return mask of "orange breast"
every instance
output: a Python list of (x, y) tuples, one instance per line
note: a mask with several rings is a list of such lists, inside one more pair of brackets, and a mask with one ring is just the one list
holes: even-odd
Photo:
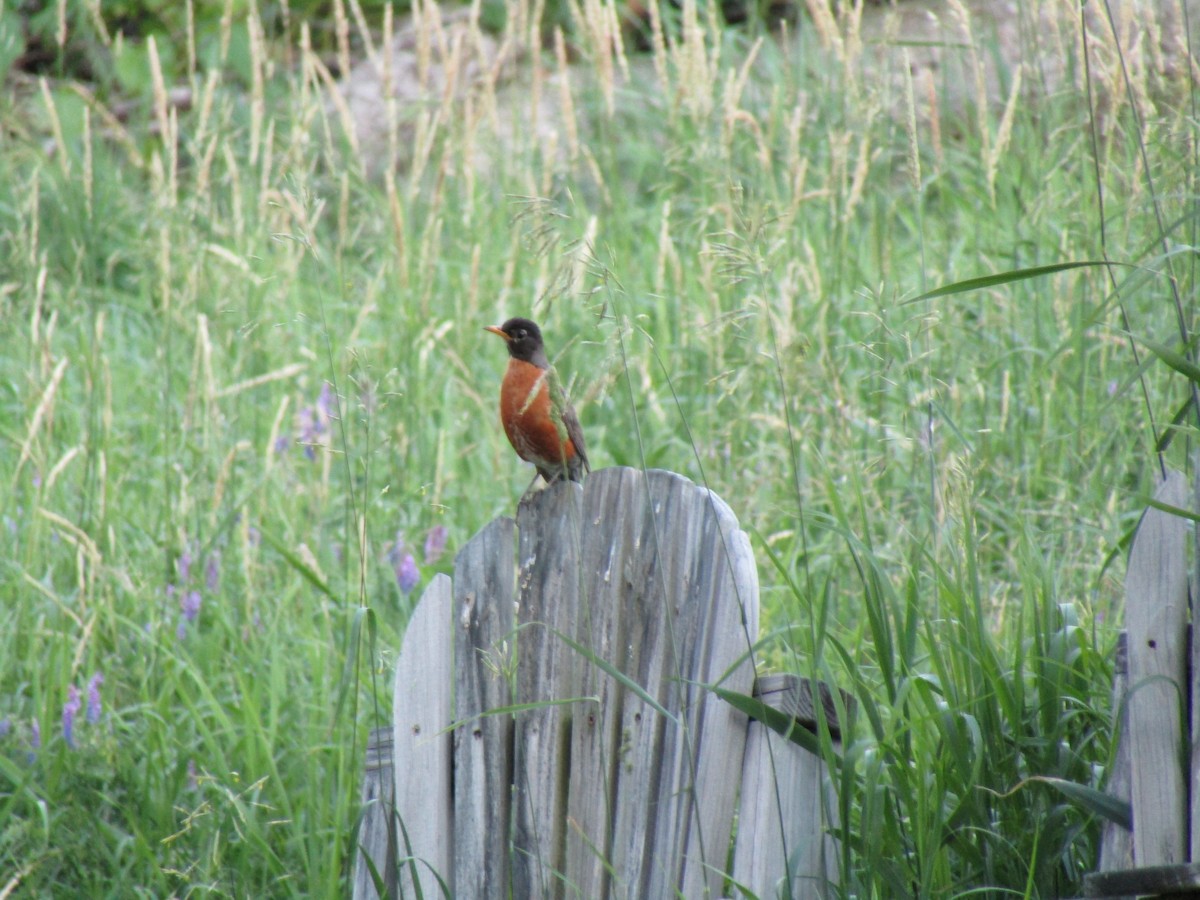
[(575, 455), (575, 446), (555, 422), (552, 412), (547, 372), (530, 363), (511, 358), (502, 385), (500, 401), (500, 412), (503, 425), (510, 442), (520, 457), (535, 464), (560, 466)]

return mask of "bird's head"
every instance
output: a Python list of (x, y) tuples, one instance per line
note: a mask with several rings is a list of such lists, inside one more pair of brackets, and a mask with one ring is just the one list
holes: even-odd
[(510, 356), (516, 359), (538, 364), (539, 358), (544, 359), (544, 348), (542, 336), (539, 327), (531, 320), (517, 317), (508, 319), (502, 326), (485, 326), (486, 330), (503, 338), (507, 343)]

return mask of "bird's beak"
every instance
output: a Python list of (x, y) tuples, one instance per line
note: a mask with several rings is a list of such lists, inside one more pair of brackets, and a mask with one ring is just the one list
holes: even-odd
[(513, 339), (498, 326), (492, 326), (485, 326), (485, 330), (497, 335), (504, 339), (507, 343)]

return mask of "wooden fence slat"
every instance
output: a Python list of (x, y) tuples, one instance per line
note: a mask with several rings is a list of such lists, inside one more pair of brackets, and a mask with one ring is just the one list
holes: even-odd
[[(1187, 682), (1185, 673), (1186, 657), (1187, 574), (1186, 561), (1187, 520), (1153, 507), (1143, 515), (1130, 555), (1126, 578), (1126, 623), (1129, 636), (1129, 716), (1132, 762), (1132, 797), (1136, 815), (1133, 834), (1134, 856), (1138, 866), (1158, 866), (1185, 862), (1186, 809), (1186, 783), (1182, 765)], [(1189, 501), (1188, 483), (1181, 473), (1171, 471), (1155, 492), (1156, 501), (1185, 509)]]
[[(1116, 798), (1127, 802), (1131, 801), (1131, 737), (1129, 731), (1128, 698), (1128, 634), (1123, 632), (1119, 634), (1115, 657), (1112, 691), (1112, 706), (1118, 743), (1111, 776), (1106, 789), (1107, 793)], [(1102, 872), (1127, 869), (1134, 867), (1132, 832), (1117, 823), (1105, 820), (1102, 828), (1098, 870)]]
[(455, 562), (454, 599), (455, 720), (463, 723), (454, 734), (454, 896), (460, 900), (485, 900), (508, 896), (509, 877), (508, 858), (509, 801), (512, 770), (512, 722), (509, 716), (480, 716), (486, 711), (511, 705), (507, 672), (514, 651), (515, 521), (502, 517), (489, 524), (460, 551)]
[[(551, 486), (521, 502), (518, 511), (518, 703), (566, 700), (578, 696), (574, 660), (569, 660), (570, 649), (554, 632), (574, 638), (577, 633), (583, 486), (570, 482)], [(564, 705), (548, 705), (517, 713), (514, 735), (512, 892), (515, 898), (550, 898), (563, 889), (559, 877), (564, 863), (567, 758), (569, 746), (569, 708)]]
[[(719, 783), (722, 754), (726, 775), (731, 757), (737, 773), (745, 739), (744, 718), (703, 689), (700, 683), (721, 678), (747, 646), (737, 597), (752, 594), (752, 584), (733, 592), (731, 571), (744, 571), (743, 566), (731, 564), (728, 554), (742, 550), (733, 516), (705, 490), (671, 473), (654, 470), (646, 474), (648, 505), (647, 537), (657, 557), (641, 620), (652, 625), (654, 645), (642, 648), (649, 666), (639, 683), (674, 716), (664, 721), (649, 705), (637, 699), (624, 717), (623, 742), (631, 750), (619, 778), (633, 778), (649, 801), (619, 809), (613, 852), (624, 890), (633, 898), (676, 895), (685, 882), (686, 858), (697, 872), (689, 882), (719, 884), (702, 866), (725, 868), (734, 796)], [(745, 665), (727, 688), (749, 691), (753, 672)], [(701, 735), (707, 719), (714, 727), (710, 755), (705, 755)], [(703, 779), (705, 788), (716, 792), (697, 809), (697, 792)]]
[[(458, 553), (452, 589), (444, 576), (434, 581), (412, 617), (397, 666), (394, 738), (397, 805), (408, 831), (424, 896), (441, 896), (441, 886), (426, 876), (433, 868), (456, 898), (580, 898), (717, 897), (727, 876), (735, 808), (747, 757), (747, 719), (704, 687), (713, 683), (747, 694), (754, 688), (754, 662), (749, 649), (758, 632), (758, 582), (749, 540), (725, 502), (683, 477), (669, 472), (616, 468), (593, 473), (585, 485), (557, 483), (518, 504), (517, 520), (496, 519)], [(802, 823), (815, 829), (816, 856), (833, 840), (819, 826), (832, 815), (816, 800), (792, 800)], [(448, 708), (437, 714), (452, 683), (456, 726), (445, 748)], [(820, 761), (808, 758), (810, 791), (822, 792)], [(370, 807), (364, 813), (364, 842), (388, 839), (387, 828), (367, 827)], [(393, 864), (398, 856), (393, 828), (391, 844), (370, 857)], [(749, 795), (743, 790), (741, 837), (750, 836)], [(751, 793), (775, 787), (771, 773), (759, 771)], [(381, 777), (368, 773), (366, 790), (379, 797)], [(390, 890), (413, 894), (382, 868)], [(355, 900), (370, 895), (356, 870)], [(798, 708), (816, 692), (810, 689), (788, 700)], [(523, 704), (534, 708), (488, 716), (492, 710)], [(822, 869), (808, 883), (825, 883)]]
[[(837, 811), (825, 786), (826, 774), (822, 760), (755, 720), (750, 725), (743, 772), (733, 877), (762, 900), (824, 898), (831, 895), (827, 887), (835, 881), (835, 847), (828, 830), (837, 823)], [(754, 693), (766, 704), (797, 717), (797, 727), (817, 727), (811, 701), (813, 685), (792, 675), (760, 676)], [(832, 734), (838, 734), (838, 716), (829, 702), (825, 717)]]
[[(758, 632), (757, 572), (747, 535), (741, 531), (731, 510), (716, 496), (702, 489), (699, 502), (705, 516), (705, 540), (698, 549), (694, 602), (703, 613), (705, 639), (693, 661), (690, 678), (704, 684), (717, 684), (728, 690), (751, 694), (755, 680), (754, 665), (748, 650)], [(739, 786), (738, 779), (730, 774), (742, 771), (748, 720), (745, 715), (698, 684), (694, 686), (697, 712), (693, 736), (695, 795), (704, 801), (694, 804), (687, 830), (684, 869), (680, 882), (683, 897), (720, 897), (731, 840), (731, 827)]]
[(413, 883), (418, 880), (426, 896), (437, 896), (437, 881), (433, 873), (447, 879), (451, 866), (452, 797), (451, 792), (451, 737), (447, 729), (451, 722), (452, 644), (452, 586), (449, 577), (441, 573), (433, 578), (414, 610), (406, 629), (396, 668), (393, 698), (394, 764), (398, 771), (422, 771), (422, 780), (401, 779), (396, 783), (397, 851), (401, 860), (409, 860), (399, 868), (401, 896), (414, 896)]
[(657, 698), (664, 707), (675, 714), (675, 718), (658, 724), (663, 729), (658, 757), (647, 762), (658, 767), (657, 790), (650, 812), (649, 832), (641, 854), (648, 876), (644, 892), (632, 891), (631, 897), (673, 897), (678, 885), (694, 794), (691, 766), (695, 710), (688, 707), (695, 694), (683, 680), (690, 672), (691, 649), (698, 643), (702, 612), (689, 602), (694, 556), (689, 550), (697, 545), (702, 519), (697, 514), (699, 499), (693, 486), (674, 480), (651, 477), (656, 473), (647, 473), (647, 484), (653, 518), (650, 524), (652, 537), (659, 545), (658, 583), (663, 587), (659, 598), (666, 614), (663, 648), (655, 665), (659, 668)]
[[(630, 675), (627, 600), (646, 584), (646, 573), (638, 563), (650, 556), (635, 550), (642, 536), (638, 527), (645, 500), (642, 474), (634, 469), (610, 468), (590, 475), (584, 494), (583, 520), (585, 529), (603, 529), (604, 540), (585, 540), (582, 550), (583, 587), (580, 597), (580, 642), (598, 657)], [(571, 769), (568, 792), (566, 865), (575, 895), (586, 898), (609, 896), (608, 866), (612, 855), (612, 832), (620, 750), (620, 724), (625, 688), (594, 663), (582, 666), (580, 695), (599, 699), (597, 703), (585, 702), (574, 704), (570, 759)]]
[[(1193, 561), (1189, 639), (1190, 665), (1189, 704), (1191, 719), (1189, 724), (1190, 744), (1190, 756), (1187, 760), (1190, 774), (1190, 851), (1189, 860), (1200, 863), (1200, 637), (1200, 542), (1200, 525), (1193, 524)], [(1200, 512), (1200, 451), (1195, 451), (1192, 457), (1193, 485), (1192, 512)]]
[(352, 896), (357, 900), (375, 900), (379, 897), (371, 870), (372, 864), (383, 883), (386, 896), (391, 896), (397, 889), (397, 854), (395, 840), (396, 830), (389, 827), (393, 809), (393, 726), (386, 726), (372, 730), (368, 742), (362, 794), (362, 816), (359, 828), (353, 890)]
[[(650, 840), (658, 805), (658, 787), (666, 720), (640, 695), (628, 692), (623, 695), (620, 710), (620, 742), (612, 826), (611, 859), (614, 876), (609, 896), (634, 899), (649, 896), (647, 883), (652, 867)], [(659, 541), (655, 522), (660, 521), (662, 498), (652, 499), (644, 473), (636, 472), (638, 507), (629, 509), (634, 531), (633, 552), (622, 561), (619, 575), (624, 581), (627, 593), (623, 600), (624, 673), (657, 701), (665, 700), (665, 660), (671, 640), (670, 627), (673, 606), (663, 593), (663, 570), (667, 563), (658, 553)]]

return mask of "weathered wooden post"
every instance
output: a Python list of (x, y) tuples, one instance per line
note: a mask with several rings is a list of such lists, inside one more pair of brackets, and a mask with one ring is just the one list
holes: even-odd
[[(733, 868), (740, 882), (754, 886), (759, 897), (802, 897), (823, 896), (825, 885), (819, 879), (836, 870), (836, 844), (829, 829), (836, 823), (836, 809), (826, 805), (831, 793), (826, 783), (827, 772), (822, 760), (756, 720), (751, 722), (743, 767), (738, 831)], [(816, 698), (813, 683), (788, 674), (758, 677), (754, 695), (768, 705), (791, 715), (798, 726), (816, 732), (822, 718), (829, 728), (836, 748), (840, 745), (839, 711), (826, 684), (816, 685)], [(790, 785), (792, 789), (777, 794), (778, 785)]]
[[(362, 796), (362, 815), (359, 827), (361, 850), (356, 868), (353, 889), (353, 897), (378, 896), (374, 886), (376, 877), (381, 878), (386, 892), (390, 895), (396, 892), (398, 887), (396, 863), (398, 853), (395, 838), (395, 829), (389, 827), (392, 818), (394, 797), (392, 728), (388, 726), (372, 730), (367, 747)], [(372, 872), (368, 859), (378, 867)]]
[[(509, 706), (512, 700), (509, 676), (516, 651), (513, 632), (515, 583), (511, 572), (515, 522), (503, 517), (492, 522), (465, 546), (456, 559), (454, 631), (448, 642), (453, 646), (456, 699), (455, 720), (463, 724), (455, 731), (453, 746), (456, 791), (453, 800), (454, 842), (454, 883), (463, 897), (507, 896), (513, 724), (511, 715), (481, 716), (477, 713)], [(397, 690), (410, 688), (397, 684)]]
[[(1132, 804), (1132, 833), (1114, 823), (1106, 823), (1101, 846), (1100, 871), (1084, 879), (1086, 897), (1167, 896), (1200, 895), (1200, 856), (1197, 852), (1197, 826), (1200, 821), (1200, 796), (1195, 789), (1200, 770), (1193, 761), (1200, 742), (1200, 729), (1194, 683), (1195, 667), (1188, 659), (1197, 649), (1188, 632), (1189, 605), (1187, 551), (1189, 526), (1187, 519), (1158, 507), (1146, 509), (1131, 549), (1126, 578), (1126, 632), (1119, 645), (1114, 686), (1114, 703), (1119, 712), (1121, 731), (1109, 793)], [(1188, 509), (1190, 492), (1183, 474), (1171, 471), (1158, 487), (1154, 497), (1161, 506)], [(1192, 622), (1199, 608), (1193, 605)], [(1193, 723), (1189, 735), (1189, 709)]]
[[(557, 484), (521, 503), (516, 520), (496, 519), (465, 546), (456, 559), (454, 579), (438, 578), (427, 590), (409, 624), (397, 669), (394, 716), (394, 858), (375, 832), (389, 817), (363, 816), (359, 876), (370, 858), (381, 874), (397, 859), (397, 894), (412, 897), (418, 880), (423, 896), (555, 898), (721, 897), (730, 878), (761, 896), (821, 897), (835, 876), (829, 831), (836, 823), (821, 760), (753, 722), (709, 688), (758, 695), (811, 729), (820, 718), (838, 735), (837, 708), (827, 688), (791, 677), (755, 678), (753, 649), (758, 636), (758, 582), (748, 538), (723, 500), (672, 472), (611, 468), (591, 474), (585, 485)], [(356, 876), (355, 897), (375, 897), (373, 879)], [(814, 695), (825, 714), (813, 715)]]

